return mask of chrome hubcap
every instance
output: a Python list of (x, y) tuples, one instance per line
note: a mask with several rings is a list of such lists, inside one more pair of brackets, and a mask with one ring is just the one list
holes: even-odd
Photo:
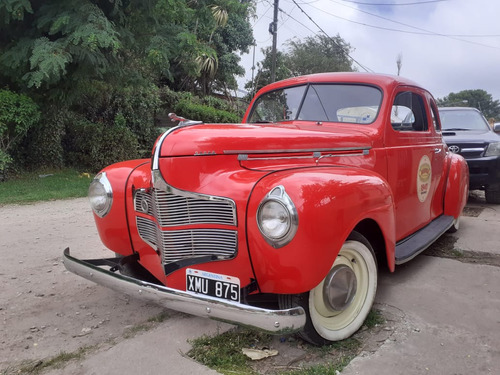
[(332, 268), (325, 280), (323, 290), (323, 296), (326, 306), (333, 311), (338, 312), (344, 311), (351, 303), (356, 295), (357, 287), (357, 280), (356, 275), (352, 269), (346, 265), (339, 265)]

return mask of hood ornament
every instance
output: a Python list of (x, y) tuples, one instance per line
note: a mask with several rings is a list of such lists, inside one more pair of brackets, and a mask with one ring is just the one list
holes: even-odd
[(177, 125), (181, 127), (191, 125), (201, 124), (204, 122), (202, 121), (198, 121), (190, 120), (180, 116), (178, 116), (174, 113), (169, 113), (168, 116), (171, 120), (173, 122), (179, 121), (178, 122), (180, 123)]

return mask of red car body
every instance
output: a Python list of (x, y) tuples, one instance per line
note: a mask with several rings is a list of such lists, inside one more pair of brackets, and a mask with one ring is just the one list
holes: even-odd
[[(68, 269), (94, 281), (128, 293), (145, 295), (170, 308), (275, 332), (300, 331), (307, 340), (319, 344), (347, 337), (359, 328), (372, 304), (376, 289), (376, 278), (368, 260), (364, 271), (354, 269), (366, 256), (337, 263), (343, 246), (350, 243), (366, 247), (373, 256), (375, 266), (386, 264), (390, 270), (421, 252), (447, 230), (456, 228), (468, 194), (468, 169), (463, 157), (448, 152), (442, 137), (436, 103), (430, 93), (409, 80), (390, 76), (354, 73), (327, 73), (294, 78), (272, 84), (259, 91), (249, 106), (241, 124), (205, 124), (186, 121), (168, 131), (156, 141), (151, 159), (126, 161), (105, 168), (96, 179), (106, 176), (107, 198), (112, 200), (105, 215), (94, 214), (102, 243), (123, 258), (107, 259), (111, 272), (102, 267), (104, 261), (80, 261), (65, 251), (65, 264)], [(321, 284), (328, 312), (324, 324), (316, 315), (312, 291)], [(337, 282), (353, 290), (344, 294), (333, 291)], [(329, 322), (348, 314), (346, 323)], [(287, 231), (281, 238), (272, 231)]]

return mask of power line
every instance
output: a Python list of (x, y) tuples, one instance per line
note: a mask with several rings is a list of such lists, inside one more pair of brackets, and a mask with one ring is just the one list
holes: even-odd
[[(295, 0), (292, 0), (293, 2), (312, 23), (325, 35), (336, 45), (340, 48), (343, 48), (339, 45), (338, 45), (336, 41), (332, 38), (310, 17)], [(373, 73), (374, 71), (366, 67), (356, 60), (351, 56), (347, 53), (346, 54), (352, 61), (358, 65), (364, 70), (367, 72), (371, 72)]]
[[(380, 26), (368, 24), (363, 22), (356, 21), (343, 17), (337, 15), (329, 12), (323, 9), (316, 7), (312, 5), (308, 4), (311, 7), (324, 13), (336, 18), (352, 23), (372, 28), (388, 31), (410, 34), (418, 35), (439, 36), (458, 37), (479, 38), (496, 37), (500, 37), (500, 34), (478, 34), (474, 35), (466, 34), (437, 34), (433, 32), (427, 31), (414, 31), (398, 29)], [(406, 26), (411, 27), (410, 24)]]
[(450, 0), (428, 0), (417, 2), (395, 3), (371, 3), (358, 1), (348, 0), (340, 0), (345, 2), (352, 3), (360, 5), (375, 6), (407, 6), (420, 5), (432, 3), (445, 2)]
[[(432, 35), (439, 36), (467, 43), (495, 49), (500, 49), (499, 47), (497, 47), (485, 44), (467, 40), (458, 38), (454, 36), (449, 35), (435, 32), (421, 28), (401, 22), (397, 21), (375, 14), (362, 10), (358, 8), (349, 6), (338, 2), (339, 1), (331, 0), (330, 1), (337, 4), (357, 11), (363, 13), (391, 22), (402, 25), (406, 27), (412, 28), (419, 31), (431, 34)], [(324, 12), (322, 9), (314, 7), (314, 8)], [(312, 7), (314, 6), (309, 5)]]

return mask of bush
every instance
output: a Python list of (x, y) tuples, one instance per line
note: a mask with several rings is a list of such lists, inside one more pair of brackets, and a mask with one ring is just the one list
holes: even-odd
[(80, 114), (89, 121), (93, 123), (103, 123), (112, 126), (117, 123), (130, 129), (136, 136), (139, 143), (139, 148), (145, 150), (149, 153), (152, 144), (159, 134), (154, 121), (156, 112), (160, 109), (160, 95), (159, 90), (155, 85), (144, 82), (137, 82), (133, 84), (122, 86), (115, 83), (110, 83), (95, 80), (79, 85), (78, 90), (81, 99), (79, 103), (72, 106), (72, 110)]
[(64, 139), (64, 145), (68, 164), (75, 167), (88, 169), (95, 172), (110, 164), (121, 161), (136, 158), (140, 156), (138, 151), (139, 145), (136, 137), (131, 130), (125, 126), (120, 125), (120, 121), (112, 125), (108, 125), (101, 123), (94, 123), (82, 118), (75, 118), (75, 121), (67, 125), (66, 135)]
[(240, 117), (237, 115), (228, 111), (222, 110), (218, 110), (212, 107), (200, 104), (193, 103), (190, 101), (184, 99), (184, 100), (179, 101), (175, 107), (175, 111), (177, 115), (193, 120), (200, 120), (206, 123), (237, 123), (241, 121)]
[(16, 148), (32, 126), (38, 123), (40, 116), (40, 112), (38, 107), (32, 99), (25, 95), (15, 93), (8, 90), (0, 90), (0, 171), (5, 170), (12, 161), (11, 153), (16, 151)]
[(62, 168), (64, 164), (64, 159), (62, 141), (65, 131), (66, 124), (72, 120), (71, 113), (67, 110), (49, 106), (43, 109), (41, 124), (35, 128), (30, 132), (30, 136), (25, 139), (20, 146), (15, 156), (20, 163), (24, 164), (25, 168), (32, 170), (37, 169), (58, 168)]

